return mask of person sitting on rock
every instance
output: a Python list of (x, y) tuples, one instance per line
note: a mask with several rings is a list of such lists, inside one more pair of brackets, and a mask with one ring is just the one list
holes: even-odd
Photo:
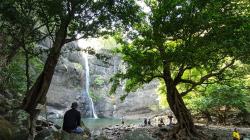
[(233, 140), (240, 140), (240, 135), (237, 129), (235, 128), (232, 134)]
[(83, 133), (83, 129), (80, 127), (81, 117), (80, 112), (76, 110), (78, 106), (79, 105), (75, 102), (73, 102), (70, 110), (67, 111), (64, 116), (63, 123), (63, 130), (69, 133), (76, 133), (80, 134)]
[(160, 121), (158, 125), (160, 127), (164, 126), (165, 124), (162, 117), (161, 119), (160, 117)]

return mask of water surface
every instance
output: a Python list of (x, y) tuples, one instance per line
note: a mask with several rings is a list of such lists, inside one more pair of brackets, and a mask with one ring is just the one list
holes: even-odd
[[(100, 118), (96, 119), (90, 118), (82, 118), (82, 120), (86, 126), (90, 129), (101, 128), (108, 127), (114, 125), (121, 125), (121, 119), (111, 118)], [(136, 120), (128, 120), (124, 119), (125, 126), (126, 125), (130, 125), (137, 124), (135, 125), (142, 124), (143, 122), (143, 121), (138, 119)]]
[[(121, 119), (113, 118), (96, 118), (98, 119), (90, 118), (82, 118), (81, 121), (83, 121), (86, 126), (90, 129), (98, 129), (108, 127), (115, 125), (121, 125)], [(143, 120), (141, 119), (132, 119), (126, 120), (128, 119), (124, 119), (125, 126), (126, 125), (136, 125), (143, 124)], [(60, 126), (62, 126), (63, 119), (55, 119), (57, 120), (53, 120), (53, 122)]]

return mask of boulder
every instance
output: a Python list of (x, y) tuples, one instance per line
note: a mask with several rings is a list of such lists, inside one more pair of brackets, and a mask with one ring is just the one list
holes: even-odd
[(0, 117), (0, 139), (3, 140), (10, 140), (14, 138), (12, 137), (14, 130), (13, 132), (14, 128), (13, 125), (2, 117)]
[(136, 130), (134, 131), (130, 131), (132, 132), (127, 133), (123, 136), (122, 136), (121, 140), (156, 140), (154, 138), (149, 135), (146, 131)]
[[(51, 130), (47, 129), (44, 129), (38, 133), (35, 137), (34, 140), (42, 140), (46, 139), (46, 137), (52, 137), (52, 133)], [(49, 138), (47, 138), (47, 139), (48, 139)]]
[[(22, 125), (24, 124), (18, 125), (11, 124), (16, 122), (14, 122), (10, 123), (9, 121), (0, 116), (0, 139), (3, 140), (27, 140), (29, 136), (28, 130), (29, 129), (24, 127), (26, 126)], [(18, 120), (17, 122), (19, 122)]]
[(243, 118), (245, 122), (249, 125), (250, 125), (250, 113), (246, 113), (244, 116), (244, 118)]
[(18, 109), (17, 110), (13, 110), (9, 111), (9, 116), (8, 120), (17, 126), (20, 126), (20, 128), (28, 129), (30, 125), (30, 115), (26, 112), (24, 110)]
[(61, 135), (61, 139), (59, 140), (87, 140), (89, 137), (90, 136), (79, 134), (68, 133), (64, 131), (62, 131)]

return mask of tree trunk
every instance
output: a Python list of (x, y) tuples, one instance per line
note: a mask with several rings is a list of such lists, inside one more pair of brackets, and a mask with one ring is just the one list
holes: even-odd
[[(30, 114), (31, 122), (33, 122), (36, 118), (40, 111), (37, 107), (38, 104), (42, 104), (42, 106), (45, 102), (46, 95), (50, 85), (54, 72), (55, 68), (59, 58), (61, 49), (65, 42), (65, 40), (67, 32), (67, 28), (68, 24), (63, 24), (65, 25), (61, 25), (60, 28), (56, 34), (55, 40), (49, 54), (45, 64), (42, 72), (39, 76), (35, 83), (27, 93), (26, 97), (24, 98), (22, 106), (24, 110), (28, 112)], [(32, 130), (29, 131), (32, 133)]]
[(178, 131), (176, 135), (177, 139), (184, 139), (189, 137), (189, 139), (197, 139), (199, 136), (195, 128), (191, 114), (187, 108), (186, 107), (181, 96), (171, 80), (168, 79), (168, 81), (165, 80), (166, 85), (167, 89), (167, 100), (169, 104), (170, 108), (173, 112), (178, 122)]
[(204, 110), (206, 111), (202, 111), (202, 114), (204, 114), (207, 120), (207, 125), (208, 125), (212, 123), (212, 119), (211, 115), (208, 110)]
[(25, 55), (25, 64), (26, 68), (25, 66), (26, 81), (26, 85), (27, 87), (26, 88), (26, 92), (28, 92), (30, 87), (31, 82), (29, 72), (29, 66), (30, 68), (29, 63), (29, 53), (24, 43), (23, 46), (23, 47)]

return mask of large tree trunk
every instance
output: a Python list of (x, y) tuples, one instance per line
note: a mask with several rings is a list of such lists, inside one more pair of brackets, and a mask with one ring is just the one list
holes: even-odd
[(169, 104), (170, 108), (174, 114), (178, 122), (178, 125), (176, 133), (174, 137), (176, 138), (174, 139), (200, 139), (198, 134), (195, 128), (191, 114), (187, 108), (186, 107), (183, 100), (176, 87), (173, 83), (173, 80), (168, 78), (165, 79), (165, 80), (167, 91), (167, 100)]
[[(61, 49), (65, 42), (65, 40), (67, 33), (67, 28), (68, 24), (65, 24), (61, 26), (56, 35), (55, 40), (49, 54), (45, 64), (44, 68), (42, 72), (38, 78), (35, 83), (28, 92), (25, 98), (24, 98), (22, 106), (24, 110), (28, 112), (30, 114), (31, 122), (35, 122), (34, 121), (39, 113), (40, 111), (37, 107), (38, 104), (42, 104), (43, 105), (45, 103), (46, 95), (50, 85), (54, 72), (55, 68), (59, 58)], [(31, 125), (30, 130), (31, 134), (33, 130), (32, 126)]]

